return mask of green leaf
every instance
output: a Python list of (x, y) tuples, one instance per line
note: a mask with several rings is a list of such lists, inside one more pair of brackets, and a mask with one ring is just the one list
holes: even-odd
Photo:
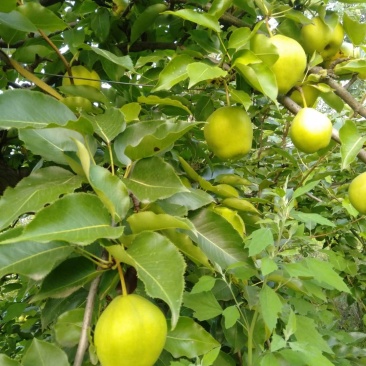
[(124, 164), (129, 164), (131, 159), (132, 161), (160, 154), (165, 151), (172, 148), (174, 142), (195, 126), (196, 124), (183, 121), (168, 121), (160, 120), (158, 121), (146, 121), (129, 124), (126, 129), (121, 135), (117, 137), (114, 146), (116, 155), (119, 161)]
[[(6, 355), (4, 354), (0, 354), (0, 365), (5, 366), (21, 366), (21, 364), (15, 360), (13, 360)], [(0, 20), (1, 22), (1, 17)]]
[(189, 216), (189, 218), (195, 226), (197, 233), (189, 232), (191, 239), (196, 242), (212, 263), (217, 263), (221, 268), (225, 269), (231, 264), (242, 261), (244, 262), (248, 259), (243, 247), (243, 240), (236, 230), (224, 218), (208, 209), (202, 209)]
[(127, 220), (129, 224), (134, 235), (143, 231), (156, 231), (173, 228), (178, 228), (188, 230), (194, 230), (193, 225), (187, 219), (183, 218), (176, 217), (166, 214), (156, 214), (151, 211), (143, 211), (130, 215)]
[(300, 315), (296, 315), (296, 323), (297, 327), (294, 333), (296, 338), (298, 342), (302, 343), (306, 343), (310, 346), (316, 347), (318, 351), (323, 351), (333, 355), (333, 352), (326, 341), (318, 331), (315, 321), (313, 319)]
[(54, 240), (60, 240), (72, 243), (83, 245), (89, 244), (100, 238), (117, 238), (123, 234), (123, 227), (113, 227), (109, 213), (98, 197), (94, 195), (83, 193), (76, 193), (67, 195), (40, 211), (36, 214), (34, 218), (24, 229), (22, 235), (8, 240), (3, 243), (29, 240), (43, 242), (48, 242)]
[(339, 135), (341, 142), (341, 154), (342, 160), (341, 169), (347, 169), (357, 156), (357, 155), (362, 148), (366, 140), (366, 137), (362, 137), (358, 131), (356, 124), (352, 120), (347, 120), (344, 124), (339, 131)]
[(114, 175), (106, 169), (100, 166), (95, 165), (91, 165), (89, 172), (89, 181), (93, 189), (109, 211), (114, 221), (118, 222), (124, 219), (131, 205), (131, 202), (128, 191), (124, 183), (115, 175)]
[(224, 317), (225, 323), (225, 328), (228, 329), (232, 327), (240, 318), (240, 314), (238, 309), (236, 305), (233, 305), (226, 308), (225, 309), (222, 314)]
[(45, 205), (54, 201), (63, 194), (70, 193), (81, 186), (82, 181), (81, 178), (62, 168), (54, 166), (44, 168), (37, 170), (27, 177), (22, 179), (15, 188), (8, 188), (0, 199), (0, 229), (5, 228), (21, 215), (26, 213), (35, 212), (42, 208)]
[(244, 212), (255, 213), (259, 213), (259, 212), (254, 205), (250, 202), (242, 198), (231, 197), (223, 199), (221, 203), (221, 204), (232, 209)]
[(7, 26), (13, 29), (18, 30), (24, 32), (37, 32), (37, 28), (35, 26), (28, 18), (17, 11), (16, 12), (15, 10), (8, 13), (1, 12), (0, 15), (0, 24), (6, 25)]
[(146, 31), (151, 27), (158, 15), (167, 9), (167, 6), (164, 4), (155, 4), (149, 6), (145, 8), (141, 14), (140, 14), (132, 25), (131, 32), (130, 43), (132, 44)]
[(62, 242), (58, 242), (40, 243), (28, 241), (16, 243), (0, 245), (0, 278), (5, 275), (14, 273), (23, 275), (37, 281), (42, 279), (59, 263), (66, 258), (73, 252), (73, 248), (67, 244)]
[(314, 258), (306, 258), (306, 263), (311, 272), (314, 276), (320, 283), (324, 283), (338, 290), (343, 292), (350, 293), (349, 289), (342, 279), (333, 269), (331, 264), (327, 262), (321, 261)]
[(262, 359), (261, 358), (260, 366), (280, 366), (280, 364), (275, 354), (271, 353), (266, 353)]
[(53, 327), (56, 342), (63, 347), (73, 347), (79, 344), (82, 327), (84, 315), (84, 308), (78, 308), (66, 312), (62, 314), (58, 317), (56, 322)]
[(139, 103), (135, 102), (131, 102), (124, 105), (120, 108), (120, 110), (122, 113), (126, 122), (130, 122), (133, 121), (138, 120), (139, 115), (141, 111), (141, 106)]
[(167, 11), (163, 13), (166, 14), (171, 14), (192, 22), (212, 30), (216, 32), (221, 32), (220, 24), (219, 23), (215, 17), (209, 14), (197, 12), (193, 10), (189, 9), (181, 9), (183, 10), (173, 11)]
[(318, 214), (314, 213), (306, 213), (298, 211), (292, 210), (291, 211), (291, 215), (294, 219), (307, 223), (313, 223), (328, 226), (335, 227), (335, 224), (329, 220)]
[(297, 355), (301, 355), (300, 356), (301, 361), (306, 363), (302, 363), (299, 365), (318, 366), (320, 365), (325, 366), (335, 366), (327, 357), (323, 356), (317, 345), (310, 345), (309, 343), (297, 342), (292, 342), (288, 345), (295, 351)]
[(245, 92), (241, 90), (237, 90), (231, 87), (228, 88), (230, 95), (231, 98), (234, 102), (242, 104), (245, 109), (248, 110), (249, 108), (253, 103), (252, 99), (251, 99), (250, 95)]
[(248, 27), (240, 27), (242, 28), (235, 29), (232, 33), (229, 39), (228, 48), (230, 49), (234, 49), (238, 50), (242, 48), (247, 44), (250, 39), (251, 35), (251, 29)]
[(113, 53), (109, 51), (96, 47), (92, 46), (94, 47), (86, 46), (82, 46), (86, 49), (89, 49), (105, 59), (113, 63), (114, 64), (126, 69), (132, 71), (134, 70), (133, 63), (130, 56), (117, 56)]
[(193, 62), (188, 65), (187, 68), (188, 77), (190, 78), (189, 87), (190, 88), (198, 83), (202, 81), (214, 79), (223, 78), (227, 76), (227, 72), (221, 69), (220, 67), (207, 65), (206, 63), (200, 62)]
[(41, 156), (45, 159), (63, 165), (69, 165), (64, 153), (77, 150), (74, 140), (77, 140), (86, 143), (83, 137), (79, 132), (63, 128), (45, 128), (43, 129), (23, 129), (19, 131), (19, 136), (24, 142), (26, 147), (34, 153)]
[(305, 194), (310, 191), (319, 184), (319, 180), (315, 181), (313, 181), (309, 183), (304, 186), (297, 188), (294, 192), (291, 198), (294, 199), (295, 199)]
[[(216, 347), (218, 348), (215, 348), (203, 355), (202, 360), (202, 366), (211, 366), (217, 359), (219, 355), (221, 347)], [(221, 365), (223, 366), (222, 363)]]
[(22, 359), (22, 366), (48, 365), (51, 359), (52, 363), (58, 366), (70, 366), (66, 353), (62, 350), (53, 344), (34, 338), (29, 347), (26, 351)]
[[(343, 25), (344, 29), (351, 41), (354, 45), (360, 45), (364, 43), (365, 42), (366, 34), (366, 24), (365, 24), (360, 20), (362, 19), (357, 19), (357, 20), (352, 18), (345, 12), (343, 16)], [(353, 1), (344, 1), (338, 0), (342, 2), (355, 3), (360, 2), (365, 3), (366, 1), (365, 0)]]
[(54, 32), (58, 31), (63, 30), (68, 26), (63, 20), (56, 16), (54, 12), (43, 6), (38, 3), (32, 2), (28, 2), (24, 4), (17, 7), (17, 11), (23, 15), (34, 24), (36, 28), (45, 31), (50, 32)]
[(45, 299), (50, 297), (55, 298), (63, 298), (68, 296), (73, 293), (81, 287), (88, 283), (101, 274), (101, 272), (96, 270), (96, 266), (88, 259), (84, 257), (74, 257), (66, 260), (50, 272), (44, 280), (38, 293), (32, 297), (32, 302), (34, 302)]
[(205, 275), (201, 277), (200, 277), (198, 281), (193, 287), (191, 291), (191, 294), (193, 294), (210, 291), (212, 290), (216, 282), (216, 280), (215, 278), (210, 276)]
[(93, 116), (88, 116), (88, 117), (92, 123), (94, 128), (94, 132), (100, 136), (105, 142), (109, 144), (113, 140), (122, 132), (126, 129), (126, 123), (124, 119), (124, 115), (120, 109), (114, 108), (107, 108), (104, 114), (100, 114)]
[(126, 251), (120, 246), (111, 246), (106, 248), (115, 258), (134, 266), (136, 268), (138, 276), (144, 283), (147, 294), (154, 298), (160, 298), (168, 304), (172, 314), (172, 327), (174, 328), (178, 322), (184, 287), (184, 274), (186, 265), (182, 256), (174, 245), (165, 237), (157, 233), (151, 232), (143, 232), (137, 235)]
[(266, 248), (269, 246), (274, 244), (273, 234), (269, 228), (260, 228), (252, 233), (247, 239), (248, 241), (246, 245), (249, 249), (249, 256), (254, 256), (260, 253)]
[(160, 158), (156, 157), (141, 159), (134, 164), (129, 178), (123, 180), (127, 187), (140, 201), (147, 202), (153, 202), (159, 199), (167, 198), (179, 192), (186, 192), (187, 188), (184, 186), (172, 167)]
[[(1, 112), (0, 117), (0, 127), (7, 129), (13, 127), (20, 129), (29, 127), (36, 128), (43, 128), (52, 123), (63, 126), (66, 125), (69, 120), (76, 120), (75, 114), (67, 107), (52, 97), (39, 92), (27, 90), (7, 90), (0, 94), (0, 108)], [(21, 104), (22, 108), (18, 108)]]
[(214, 0), (208, 12), (210, 14), (216, 18), (219, 19), (233, 4), (233, 0)]
[(194, 358), (207, 353), (211, 350), (220, 346), (220, 344), (201, 326), (193, 321), (193, 319), (186, 317), (180, 317), (179, 321), (174, 330), (168, 332), (166, 343), (164, 348), (176, 358), (185, 357), (190, 358)]
[(214, 318), (220, 315), (223, 311), (220, 305), (211, 291), (208, 292), (194, 293), (193, 294), (187, 293), (184, 294), (183, 302), (185, 307), (192, 309), (194, 312), (193, 316), (200, 321), (202, 321)]
[(176, 84), (188, 78), (188, 74), (187, 69), (188, 65), (194, 60), (190, 56), (182, 54), (174, 57), (165, 67), (162, 71), (159, 76), (158, 82), (153, 91), (169, 90)]
[(169, 98), (161, 98), (157, 96), (153, 95), (149, 95), (148, 97), (142, 96), (138, 97), (138, 102), (142, 104), (157, 105), (167, 105), (175, 107), (182, 109), (188, 113), (188, 114), (192, 114), (192, 112), (184, 105), (178, 100), (173, 99)]
[(259, 296), (259, 300), (261, 308), (261, 314), (266, 325), (270, 332), (273, 331), (277, 323), (277, 321), (282, 310), (282, 303), (279, 297), (276, 292), (267, 285), (265, 285), (261, 290)]

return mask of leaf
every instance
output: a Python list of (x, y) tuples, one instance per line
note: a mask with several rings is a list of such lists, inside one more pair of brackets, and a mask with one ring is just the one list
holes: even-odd
[(22, 179), (15, 188), (8, 188), (0, 199), (0, 229), (5, 228), (21, 215), (26, 213), (35, 212), (42, 208), (45, 205), (54, 201), (63, 194), (70, 193), (81, 186), (82, 181), (81, 178), (62, 168), (54, 166), (52, 167), (46, 167), (35, 171), (29, 176)]
[(157, 214), (151, 211), (142, 211), (131, 215), (128, 217), (127, 221), (129, 224), (133, 233), (135, 234), (144, 231), (156, 231), (173, 228), (178, 228), (188, 230), (194, 230), (193, 225), (187, 219), (183, 218), (176, 217), (166, 214)]
[(190, 294), (194, 294), (199, 293), (211, 291), (215, 285), (216, 281), (216, 279), (215, 278), (210, 276), (204, 275), (197, 280), (199, 281), (195, 283), (192, 289)]
[(220, 203), (225, 206), (239, 211), (246, 212), (255, 213), (259, 213), (259, 212), (252, 203), (242, 198), (230, 197), (231, 198), (226, 198)]
[(120, 133), (124, 131), (126, 127), (126, 123), (122, 111), (116, 108), (109, 108), (105, 110), (105, 113), (92, 116), (88, 117), (92, 123), (94, 128), (94, 132), (100, 136), (106, 143), (109, 143), (117, 137)]
[(230, 36), (228, 46), (229, 49), (233, 49), (238, 50), (242, 48), (249, 42), (251, 35), (251, 29), (248, 27), (242, 27), (234, 30)]
[(40, 243), (28, 241), (16, 243), (0, 245), (0, 278), (5, 275), (14, 273), (23, 275), (37, 281), (42, 279), (59, 263), (66, 258), (73, 252), (73, 248), (67, 244), (62, 242), (58, 242)]
[(126, 129), (121, 135), (117, 137), (114, 146), (115, 152), (117, 157), (120, 162), (126, 164), (130, 163), (130, 160), (136, 160), (160, 154), (166, 150), (171, 149), (175, 141), (177, 140), (196, 125), (196, 124), (184, 121), (170, 121), (160, 120), (158, 121), (146, 121), (129, 124)]
[(186, 265), (182, 256), (177, 249), (166, 237), (154, 232), (143, 232), (137, 235), (126, 251), (123, 250), (121, 246), (111, 246), (106, 248), (112, 256), (117, 259), (132, 265), (136, 268), (138, 276), (145, 285), (146, 293), (153, 298), (160, 298), (168, 304), (172, 314), (172, 327), (174, 328), (178, 322), (184, 287), (184, 274)]
[(130, 122), (136, 120), (138, 120), (139, 115), (141, 111), (141, 106), (139, 103), (135, 102), (130, 102), (132, 103), (128, 103), (122, 106), (120, 109), (124, 117), (124, 119), (126, 122)]
[(323, 356), (317, 345), (310, 345), (309, 343), (295, 342), (290, 342), (289, 344), (291, 348), (295, 351), (295, 357), (300, 359), (301, 365), (305, 365), (312, 366), (320, 366), (318, 365), (327, 366), (334, 366), (335, 364), (330, 361), (327, 357)]
[(138, 97), (138, 102), (142, 104), (159, 105), (167, 105), (176, 107), (182, 109), (188, 113), (188, 114), (192, 114), (192, 112), (184, 105), (179, 101), (174, 99), (168, 98), (161, 98), (157, 96), (153, 95), (149, 95), (148, 97), (142, 96)]
[(194, 225), (197, 233), (189, 232), (188, 233), (192, 240), (196, 242), (201, 249), (214, 264), (217, 263), (221, 268), (225, 269), (231, 264), (242, 261), (244, 262), (248, 259), (243, 247), (243, 240), (236, 230), (224, 218), (208, 209), (202, 209), (189, 216), (189, 218)]
[(198, 83), (202, 81), (221, 78), (225, 78), (228, 73), (217, 66), (211, 66), (206, 64), (202, 62), (193, 62), (188, 65), (187, 68), (188, 77), (190, 78), (189, 87), (190, 88)]
[(322, 335), (318, 332), (316, 324), (314, 320), (310, 318), (303, 316), (299, 315), (295, 315), (296, 319), (296, 329), (294, 334), (298, 342), (305, 343), (315, 347), (320, 351), (326, 352), (330, 354), (334, 354), (332, 350), (329, 346), (327, 342), (323, 339)]
[(79, 132), (63, 128), (46, 128), (42, 129), (23, 129), (19, 131), (19, 138), (24, 141), (26, 147), (34, 153), (41, 156), (45, 159), (63, 165), (68, 165), (68, 161), (65, 156), (65, 152), (76, 151), (77, 149), (73, 140), (77, 140), (85, 143), (83, 136)]
[(101, 56), (107, 60), (119, 66), (128, 70), (133, 71), (134, 69), (132, 60), (130, 56), (116, 56), (114, 53), (94, 46), (92, 47), (84, 45), (83, 46), (84, 48), (88, 50), (89, 49), (94, 52), (100, 56)]
[(209, 292), (204, 292), (191, 294), (189, 293), (185, 293), (183, 302), (185, 307), (192, 309), (194, 312), (193, 316), (200, 321), (202, 321), (214, 318), (220, 315), (223, 311), (220, 305), (212, 292), (208, 291)]
[(232, 6), (233, 2), (233, 0), (214, 0), (208, 12), (210, 14), (213, 16), (217, 19), (218, 19)]
[(26, 351), (22, 359), (22, 366), (48, 365), (51, 359), (52, 363), (58, 366), (70, 366), (66, 353), (62, 350), (53, 344), (40, 340), (34, 337), (29, 347)]
[(228, 88), (228, 89), (232, 100), (237, 103), (241, 103), (246, 110), (248, 110), (253, 103), (253, 102), (249, 94), (241, 90), (237, 90), (231, 87)]
[(179, 192), (186, 192), (187, 188), (184, 186), (172, 167), (160, 158), (156, 157), (141, 159), (134, 164), (132, 171), (128, 179), (123, 179), (123, 181), (126, 185), (139, 200), (145, 202), (153, 202), (159, 199), (167, 198)]
[(151, 27), (158, 15), (167, 9), (167, 6), (164, 4), (155, 4), (147, 7), (142, 12), (137, 18), (132, 25), (131, 30), (130, 44), (132, 44), (146, 31)]
[[(364, 43), (365, 42), (366, 32), (366, 26), (362, 21), (361, 23), (361, 19), (356, 19), (358, 20), (353, 19), (345, 12), (343, 16), (343, 26), (346, 33), (349, 38), (354, 45), (360, 45)], [(340, 2), (351, 3), (366, 3), (366, 1), (364, 0), (353, 1), (351, 0), (346, 1), (344, 0), (339, 0)]]
[(240, 314), (238, 309), (236, 305), (233, 305), (226, 308), (225, 309), (222, 314), (224, 317), (225, 322), (224, 323), (226, 329), (228, 329), (235, 325), (235, 324), (240, 318)]
[(194, 320), (190, 318), (181, 316), (178, 323), (174, 329), (168, 332), (166, 343), (164, 348), (176, 358), (185, 357), (190, 358), (194, 358), (207, 353), (211, 350), (220, 346), (220, 345), (205, 329), (198, 324), (194, 322)]
[[(13, 127), (20, 129), (29, 127), (36, 128), (43, 128), (52, 123), (63, 126), (66, 125), (69, 120), (76, 120), (76, 117), (70, 109), (52, 97), (39, 92), (27, 90), (7, 90), (0, 94), (0, 108), (1, 112), (0, 117), (0, 127), (7, 129)], [(22, 108), (18, 108), (21, 104)]]
[(261, 308), (261, 314), (265, 323), (271, 333), (273, 331), (277, 323), (277, 321), (282, 310), (282, 303), (279, 297), (276, 292), (267, 285), (262, 287), (259, 296), (259, 300)]
[(28, 240), (43, 242), (48, 242), (54, 240), (60, 240), (72, 243), (83, 245), (89, 244), (100, 238), (116, 238), (122, 235), (123, 231), (123, 227), (113, 227), (111, 224), (111, 218), (107, 210), (98, 197), (92, 194), (80, 193), (74, 193), (65, 196), (37, 213), (32, 221), (25, 227), (23, 232), (20, 236), (6, 240), (4, 243), (10, 242), (16, 242)]
[(280, 364), (275, 355), (276, 354), (270, 353), (266, 353), (268, 354), (265, 354), (263, 358), (262, 358), (259, 366), (280, 366)]
[(194, 60), (190, 56), (182, 54), (174, 57), (165, 67), (159, 75), (158, 83), (153, 90), (154, 91), (166, 90), (170, 90), (174, 85), (188, 78), (188, 74), (187, 69), (188, 65)]
[(50, 272), (44, 280), (38, 293), (32, 297), (32, 302), (34, 302), (48, 298), (63, 298), (69, 296), (81, 287), (88, 283), (101, 274), (100, 271), (96, 271), (95, 265), (90, 260), (83, 257), (73, 257), (64, 261)]
[(321, 283), (325, 283), (330, 286), (338, 290), (343, 292), (350, 293), (349, 289), (342, 279), (333, 269), (331, 264), (327, 262), (321, 261), (314, 258), (307, 258), (306, 263), (311, 272), (317, 280)]
[(63, 347), (72, 347), (76, 346), (79, 342), (83, 323), (84, 313), (85, 309), (81, 308), (77, 308), (66, 312), (62, 314), (58, 317), (56, 322), (53, 327), (56, 342)]
[(115, 222), (118, 222), (125, 218), (131, 205), (131, 202), (128, 191), (124, 183), (115, 175), (114, 175), (106, 169), (100, 166), (95, 165), (91, 165), (89, 172), (89, 181), (93, 189), (107, 208), (112, 217)]
[(297, 188), (294, 192), (291, 198), (293, 200), (307, 193), (317, 186), (319, 185), (319, 180), (315, 181), (313, 181), (309, 183), (304, 186)]
[(306, 213), (298, 211), (293, 210), (291, 211), (291, 215), (294, 219), (307, 223), (313, 223), (328, 226), (335, 227), (335, 224), (329, 220), (318, 214), (314, 213)]
[(165, 14), (169, 14), (174, 15), (186, 20), (190, 21), (194, 23), (210, 29), (216, 32), (221, 32), (220, 24), (219, 23), (215, 17), (209, 14), (204, 13), (200, 13), (190, 9), (181, 9), (183, 10), (173, 11), (167, 11), (163, 13)]
[[(15, 360), (14, 360), (10, 358), (6, 355), (4, 354), (0, 354), (0, 365), (3, 366), (21, 366), (21, 364)], [(1, 22), (1, 17), (0, 20)]]
[(248, 242), (245, 246), (249, 248), (249, 256), (254, 256), (260, 253), (266, 248), (269, 246), (274, 244), (273, 234), (269, 228), (261, 228), (259, 229), (254, 231), (248, 238)]
[(353, 121), (347, 120), (344, 124), (339, 131), (339, 135), (341, 142), (341, 154), (342, 160), (341, 169), (347, 169), (357, 156), (357, 155), (362, 148), (366, 140), (366, 137), (362, 137), (358, 131), (357, 127)]
[(37, 32), (37, 28), (35, 26), (28, 18), (17, 11), (16, 12), (15, 10), (8, 13), (2, 12), (0, 14), (0, 24), (6, 25), (11, 28), (17, 30), (24, 32)]

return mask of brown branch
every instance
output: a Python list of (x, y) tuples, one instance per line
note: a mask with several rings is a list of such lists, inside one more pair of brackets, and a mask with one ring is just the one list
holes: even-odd
[[(296, 115), (302, 108), (291, 99), (290, 97), (282, 95), (278, 97), (278, 101), (284, 106), (291, 112)], [(332, 130), (332, 139), (336, 142), (340, 144), (341, 144), (338, 131), (334, 128)], [(361, 149), (357, 155), (359, 159), (365, 163), (366, 163), (366, 150), (362, 149)], [(355, 99), (352, 97), (351, 95), (352, 99)]]
[(323, 75), (322, 80), (330, 86), (334, 91), (336, 95), (337, 95), (345, 102), (358, 114), (365, 118), (366, 118), (366, 108), (353, 97), (351, 93), (348, 92), (346, 88), (342, 87), (338, 82), (329, 76), (326, 72), (326, 70), (320, 67), (316, 66), (311, 69), (310, 73), (321, 75)]

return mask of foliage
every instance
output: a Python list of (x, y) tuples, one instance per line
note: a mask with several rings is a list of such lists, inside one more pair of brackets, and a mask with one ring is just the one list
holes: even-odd
[[(350, 203), (347, 192), (350, 181), (365, 169), (364, 88), (365, 1), (274, 1), (254, 0), (132, 1), (124, 8), (120, 1), (2, 0), (0, 6), (0, 214), (0, 327), (1, 365), (39, 365), (49, 363), (60, 365), (98, 365), (92, 338), (97, 318), (108, 303), (121, 292), (118, 268), (123, 270), (127, 290), (148, 298), (163, 310), (170, 324), (165, 348), (156, 365), (341, 366), (366, 365), (364, 313), (365, 309), (366, 271), (364, 256), (366, 221)], [(319, 93), (316, 110), (328, 114), (333, 124), (332, 143), (314, 154), (304, 154), (294, 147), (288, 135), (293, 115), (301, 108), (288, 97), (280, 94), (271, 67), (280, 55), (270, 42), (261, 44), (261, 52), (254, 53), (250, 40), (257, 34), (279, 33), (299, 41), (301, 25), (309, 24), (311, 15), (323, 16), (327, 10), (341, 14), (346, 39), (361, 49), (361, 58), (332, 60), (326, 67), (319, 54), (308, 55), (307, 75), (302, 85), (312, 85)], [(252, 119), (254, 137), (251, 152), (237, 161), (222, 161), (209, 151), (202, 132), (205, 122), (214, 110), (226, 105), (242, 107)], [(101, 89), (93, 87), (92, 81), (63, 83), (77, 64), (96, 72), (102, 81)], [(76, 103), (72, 109), (60, 101), (69, 96), (91, 101), (91, 109)]]

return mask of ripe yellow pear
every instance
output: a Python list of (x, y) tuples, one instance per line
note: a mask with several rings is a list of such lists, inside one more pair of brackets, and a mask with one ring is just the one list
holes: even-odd
[(357, 178), (354, 178), (349, 187), (348, 194), (349, 192), (349, 199), (354, 208), (360, 213), (362, 214), (366, 214), (366, 172), (365, 172), (355, 177)]
[(148, 300), (135, 294), (117, 296), (107, 307), (101, 315), (97, 322), (94, 335), (94, 342), (97, 355), (102, 366), (153, 366), (161, 353), (165, 344), (167, 332), (167, 325), (165, 317), (159, 308)]
[[(82, 85), (91, 86), (99, 90), (100, 90), (101, 86), (101, 81), (99, 76), (97, 72), (93, 70), (91, 71), (90, 71), (85, 67), (81, 65), (76, 65), (78, 66), (72, 66), (71, 69), (72, 76), (74, 77), (74, 85)], [(62, 86), (67, 86), (71, 85), (71, 82), (68, 73), (65, 73), (64, 77), (62, 81)]]
[(331, 58), (337, 53), (341, 46), (343, 41), (344, 35), (344, 31), (342, 26), (339, 22), (333, 27), (327, 24), (321, 17), (317, 16), (312, 19), (312, 23), (306, 25), (302, 27), (301, 32), (301, 43), (305, 50), (306, 54), (312, 55), (316, 51), (322, 56), (323, 60), (327, 60)]
[[(303, 79), (307, 62), (306, 53), (300, 44), (295, 40), (289, 37), (279, 34), (268, 38), (261, 34), (256, 34), (251, 40), (250, 46), (251, 50), (269, 66), (275, 75), (279, 93), (285, 94), (294, 86)], [(273, 63), (273, 51), (270, 47), (271, 45), (276, 47), (278, 54), (277, 60)]]
[[(306, 84), (302, 86), (301, 86), (304, 96), (306, 104), (306, 106), (311, 107), (313, 107), (320, 94), (320, 91), (316, 88), (314, 87), (310, 84)], [(301, 91), (295, 90), (290, 94), (290, 98), (296, 103), (302, 107), (304, 107), (303, 99), (300, 92)]]
[(290, 137), (294, 145), (301, 151), (307, 153), (313, 153), (323, 148), (327, 147), (330, 141), (332, 133), (332, 124), (329, 118), (324, 114), (312, 108), (302, 108), (295, 117), (291, 125), (290, 132)]
[(204, 135), (208, 148), (219, 158), (223, 160), (233, 159), (233, 160), (241, 158), (250, 151), (252, 145), (253, 133), (251, 120), (245, 110), (239, 107), (227, 107), (229, 106), (219, 108), (210, 115), (204, 128)]
[(299, 43), (295, 40), (286, 36), (280, 35), (271, 36), (271, 41), (277, 48), (280, 57), (277, 60), (272, 66), (272, 70), (276, 77), (279, 93), (285, 94), (303, 78), (307, 63), (305, 51)]

